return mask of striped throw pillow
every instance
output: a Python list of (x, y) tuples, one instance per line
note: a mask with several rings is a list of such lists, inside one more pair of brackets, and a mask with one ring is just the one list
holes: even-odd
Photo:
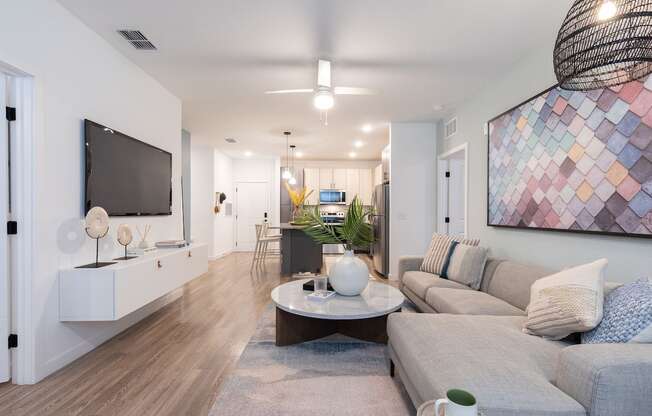
[(461, 244), (473, 246), (478, 246), (480, 241), (479, 239), (465, 239), (460, 237), (434, 233), (428, 251), (421, 266), (421, 271), (438, 275), (441, 275), (445, 265), (449, 260), (454, 250), (454, 242)]

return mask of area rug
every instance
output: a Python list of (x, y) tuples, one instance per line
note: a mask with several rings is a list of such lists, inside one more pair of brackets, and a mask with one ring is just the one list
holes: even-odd
[(235, 370), (225, 381), (210, 413), (211, 416), (282, 416), (316, 415), (321, 416), (397, 416), (412, 415), (416, 413), (407, 394), (400, 383), (389, 376), (387, 346), (363, 342), (343, 336), (336, 335), (319, 340), (288, 347), (276, 347), (274, 342), (275, 311), (271, 304), (265, 311), (259, 322), (255, 333), (245, 349)]

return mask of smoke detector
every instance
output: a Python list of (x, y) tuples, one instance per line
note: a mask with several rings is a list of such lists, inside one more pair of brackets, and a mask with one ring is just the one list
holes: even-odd
[(141, 31), (137, 30), (118, 30), (117, 32), (131, 44), (135, 48), (141, 50), (155, 50), (157, 49), (147, 38)]

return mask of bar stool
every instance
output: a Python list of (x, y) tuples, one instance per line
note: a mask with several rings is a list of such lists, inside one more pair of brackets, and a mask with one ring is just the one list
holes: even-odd
[(282, 237), (280, 234), (270, 235), (268, 234), (269, 224), (267, 223), (263, 223), (261, 224), (256, 224), (256, 243), (252, 263), (252, 267), (258, 263), (262, 261), (264, 263), (268, 254), (270, 254), (269, 245), (271, 243), (280, 243)]

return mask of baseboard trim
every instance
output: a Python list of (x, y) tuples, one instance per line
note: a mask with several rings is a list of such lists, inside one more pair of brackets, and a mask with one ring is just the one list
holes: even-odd
[(217, 260), (226, 256), (233, 253), (233, 249), (230, 249), (219, 253), (217, 253), (212, 257), (209, 259), (213, 261), (216, 260)]
[(181, 297), (183, 295), (182, 288), (180, 288), (156, 300), (116, 322), (116, 326), (111, 327), (91, 338), (81, 342), (48, 361), (40, 367), (35, 368), (35, 378), (34, 385), (49, 375), (78, 359), (90, 352), (148, 316)]

